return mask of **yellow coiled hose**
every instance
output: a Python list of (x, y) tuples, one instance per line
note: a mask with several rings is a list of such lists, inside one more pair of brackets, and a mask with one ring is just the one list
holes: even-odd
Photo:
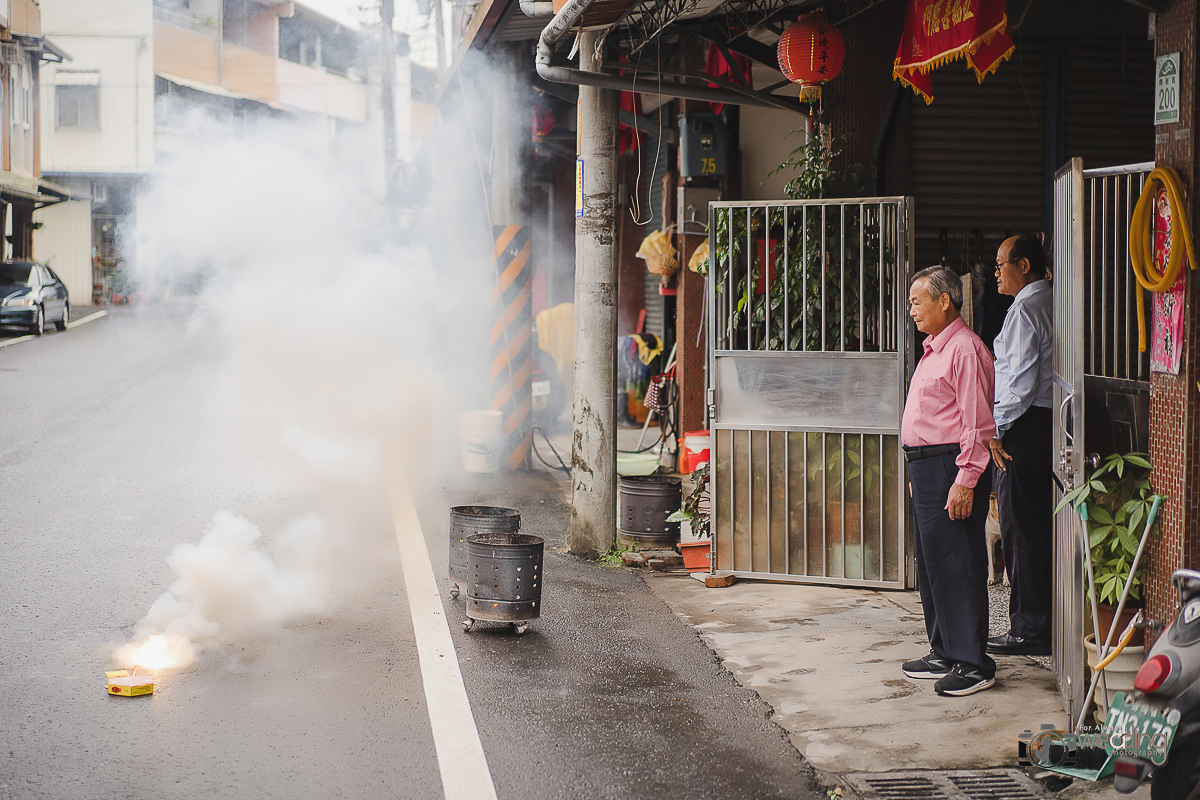
[[(1133, 272), (1140, 286), (1150, 292), (1161, 292), (1169, 290), (1177, 280), (1185, 250), (1190, 268), (1196, 270), (1192, 239), (1187, 221), (1180, 176), (1174, 168), (1168, 166), (1155, 168), (1146, 180), (1132, 216), (1129, 238), (1129, 248)], [(1171, 214), (1173, 240), (1177, 232), (1182, 233), (1184, 248), (1172, 245), (1166, 269), (1160, 273), (1154, 263), (1154, 240), (1152, 227), (1155, 216), (1154, 199), (1159, 183), (1166, 188)], [(1139, 328), (1139, 351), (1146, 351), (1146, 333), (1144, 299), (1143, 292), (1137, 292), (1137, 309)]]

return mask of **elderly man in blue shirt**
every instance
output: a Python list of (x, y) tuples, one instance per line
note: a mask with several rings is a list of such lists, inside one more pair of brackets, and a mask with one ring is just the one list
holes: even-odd
[(1015, 297), (993, 346), (996, 358), (994, 416), (998, 434), (990, 441), (1005, 562), (1011, 582), (1010, 629), (1006, 634), (988, 639), (987, 652), (1000, 655), (1048, 655), (1051, 651), (1052, 581), (1052, 380), (1053, 304), (1045, 251), (1037, 236), (1024, 234), (1007, 239), (998, 250), (996, 270), (999, 293)]

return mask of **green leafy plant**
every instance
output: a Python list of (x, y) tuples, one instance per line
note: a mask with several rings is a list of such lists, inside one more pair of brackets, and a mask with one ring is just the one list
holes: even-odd
[(613, 545), (609, 550), (603, 553), (597, 558), (597, 562), (603, 566), (614, 567), (624, 566), (623, 554), (627, 552), (632, 552), (635, 548), (630, 546), (624, 547), (620, 547)]
[[(779, 173), (798, 172), (783, 186), (786, 198), (794, 200), (860, 196), (864, 189), (862, 178), (865, 168), (860, 164), (839, 166), (846, 144), (856, 138), (854, 134), (825, 135), (824, 129), (818, 128), (805, 142), (791, 151), (786, 159), (774, 170), (767, 174), (767, 179)], [(795, 131), (787, 136), (796, 135), (800, 131)]]
[[(881, 241), (878, 206), (843, 206), (717, 208), (715, 219), (715, 262), (718, 268), (717, 292), (733, 291), (732, 328), (743, 340), (733, 343), (736, 349), (789, 350), (860, 350), (860, 331), (867, 335), (866, 350), (877, 349), (878, 344), (869, 340), (878, 326), (874, 316), (879, 301), (881, 249), (884, 262), (891, 263), (894, 255)], [(840, 165), (849, 134), (827, 137), (820, 129), (767, 176), (790, 171), (798, 172), (784, 187), (789, 200), (809, 200), (860, 196), (862, 191), (862, 164)], [(860, 308), (867, 312), (866, 320), (860, 318)]]
[[(1155, 495), (1150, 484), (1151, 463), (1144, 452), (1110, 455), (1088, 475), (1087, 480), (1064, 496), (1056, 509), (1056, 513), (1069, 506), (1075, 508), (1083, 505), (1086, 509), (1088, 533), (1095, 582), (1099, 601), (1114, 606), (1119, 602), (1120, 594), (1128, 577)], [(1140, 602), (1144, 570), (1144, 561), (1130, 587), (1130, 599)]]
[(840, 500), (843, 472), (847, 484), (853, 496), (846, 499), (857, 500), (857, 480), (862, 479), (862, 490), (868, 494), (872, 493), (880, 474), (879, 440), (874, 437), (865, 437), (860, 444), (858, 437), (850, 436), (845, 437), (845, 463), (843, 471), (843, 452), (837, 436), (826, 436), (826, 454), (824, 468), (819, 457), (812, 459), (807, 472), (808, 479), (813, 482), (820, 480), (821, 472), (825, 472), (825, 491), (829, 500)]
[(710, 506), (706, 493), (709, 478), (710, 462), (706, 462), (691, 473), (691, 479), (694, 483), (695, 489), (684, 499), (681, 509), (673, 513), (667, 518), (667, 522), (678, 522), (689, 521), (694, 535), (698, 538), (708, 538), (711, 534)]

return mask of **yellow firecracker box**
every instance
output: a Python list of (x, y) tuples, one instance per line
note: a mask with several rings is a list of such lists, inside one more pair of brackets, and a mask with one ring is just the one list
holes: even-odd
[(106, 672), (108, 680), (108, 694), (130, 697), (153, 694), (154, 690), (153, 679), (146, 676), (131, 675), (126, 669)]

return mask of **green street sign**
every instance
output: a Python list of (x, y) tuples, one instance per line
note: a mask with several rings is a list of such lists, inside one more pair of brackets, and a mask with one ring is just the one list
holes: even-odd
[(1156, 69), (1155, 108), (1154, 117), (1155, 125), (1174, 123), (1179, 122), (1179, 87), (1180, 53), (1176, 52), (1162, 56), (1156, 59)]

